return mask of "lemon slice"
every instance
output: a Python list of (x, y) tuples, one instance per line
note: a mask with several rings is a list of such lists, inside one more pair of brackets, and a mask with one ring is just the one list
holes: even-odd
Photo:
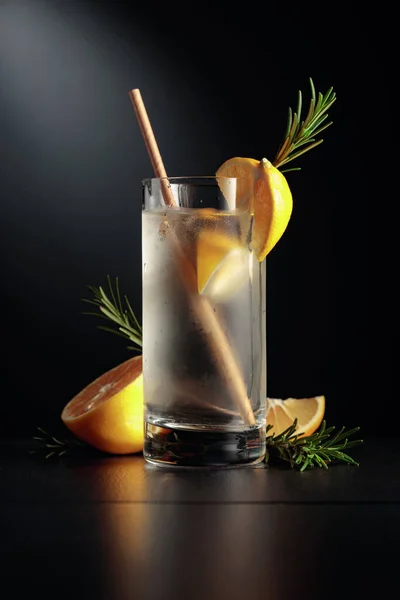
[(241, 245), (236, 239), (217, 231), (204, 230), (199, 233), (197, 248), (197, 278), (199, 294), (210, 296), (215, 302), (225, 302), (247, 284), (249, 277), (249, 250)]
[(267, 425), (273, 425), (272, 433), (278, 435), (293, 424), (294, 420), (297, 418), (297, 422), (296, 433), (304, 435), (310, 435), (316, 431), (322, 422), (325, 412), (325, 396), (321, 395), (307, 398), (293, 398), (281, 399), (267, 398), (267, 414), (266, 419)]
[(254, 216), (254, 221), (251, 246), (261, 263), (280, 239), (287, 227), (292, 213), (293, 203), (291, 191), (284, 175), (266, 159), (259, 161), (250, 158), (236, 157), (225, 161), (217, 171), (216, 175), (222, 177), (239, 177), (237, 207), (240, 207), (240, 203), (248, 204), (248, 193), (249, 181), (252, 185), (253, 191), (253, 200), (251, 209)]

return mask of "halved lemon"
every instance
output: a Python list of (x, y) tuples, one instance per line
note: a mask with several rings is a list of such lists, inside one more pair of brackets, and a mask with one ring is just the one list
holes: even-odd
[(297, 425), (296, 432), (305, 436), (310, 435), (316, 431), (321, 424), (325, 413), (325, 396), (321, 395), (307, 398), (288, 398), (284, 400), (281, 399), (267, 398), (267, 414), (266, 419), (267, 425), (272, 425), (271, 433), (278, 435), (294, 423), (293, 422), (297, 417)]
[(226, 161), (216, 172), (216, 176), (223, 177), (240, 177), (244, 184), (238, 186), (238, 197), (237, 206), (240, 207), (241, 193), (243, 197), (243, 204), (248, 205), (248, 197), (249, 181), (252, 185), (253, 193), (253, 200), (251, 209), (254, 217), (251, 246), (260, 262), (264, 260), (267, 255), (277, 243), (287, 228), (293, 210), (293, 203), (291, 191), (284, 175), (265, 158), (260, 161), (250, 158), (236, 157)]
[(77, 438), (102, 451), (113, 454), (125, 454), (141, 452), (143, 450), (144, 432), (142, 357), (137, 355), (106, 372), (92, 382), (67, 403), (62, 412), (61, 418), (64, 423)]
[(245, 285), (249, 277), (249, 252), (247, 248), (242, 246), (239, 241), (224, 233), (213, 230), (203, 229), (199, 234), (197, 244), (197, 271), (198, 293), (212, 297), (216, 302), (224, 302)]

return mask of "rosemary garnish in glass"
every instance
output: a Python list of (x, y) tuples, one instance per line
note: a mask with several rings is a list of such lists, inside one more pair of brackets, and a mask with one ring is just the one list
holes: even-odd
[(325, 122), (328, 117), (327, 112), (336, 100), (336, 95), (332, 87), (324, 94), (320, 93), (316, 94), (313, 81), (310, 77), (311, 95), (311, 99), (307, 115), (305, 119), (301, 121), (302, 103), (302, 92), (298, 91), (298, 98), (297, 111), (295, 112), (289, 107), (287, 126), (283, 141), (273, 161), (273, 165), (281, 170), (282, 173), (301, 169), (299, 167), (287, 169), (281, 169), (282, 166), (304, 154), (322, 143), (323, 139), (316, 141), (316, 136), (329, 127), (333, 122)]

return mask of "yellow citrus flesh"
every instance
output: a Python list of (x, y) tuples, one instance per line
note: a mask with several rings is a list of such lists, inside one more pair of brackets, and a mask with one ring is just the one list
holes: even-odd
[(199, 234), (197, 245), (197, 277), (199, 293), (212, 297), (216, 301), (224, 302), (245, 283), (249, 268), (249, 252), (245, 247), (241, 246), (237, 239), (233, 239), (231, 236), (215, 230), (204, 229)]
[[(254, 174), (259, 167), (260, 161), (250, 158), (234, 158), (228, 160), (223, 163), (216, 173), (218, 179), (218, 183), (221, 190), (226, 199), (228, 204), (231, 209), (237, 209), (253, 211), (254, 195)], [(229, 195), (232, 191), (223, 180), (227, 177), (230, 178), (237, 178), (235, 189), (235, 201), (229, 200)]]
[(266, 416), (267, 425), (272, 425), (271, 433), (278, 435), (294, 423), (293, 422), (297, 417), (297, 422), (296, 433), (303, 435), (310, 435), (318, 429), (323, 419), (325, 412), (325, 396), (321, 395), (307, 398), (288, 398), (284, 400), (280, 399), (267, 398), (267, 418)]
[(237, 206), (240, 207), (240, 194), (243, 193), (243, 203), (248, 205), (248, 198), (249, 180), (252, 184), (253, 194), (253, 200), (250, 204), (254, 219), (251, 246), (260, 262), (264, 259), (280, 239), (287, 227), (292, 213), (293, 203), (291, 191), (284, 175), (266, 159), (259, 161), (250, 158), (236, 157), (225, 161), (217, 171), (216, 175), (222, 177), (235, 177), (242, 178), (245, 183), (238, 185), (238, 199)]
[(130, 359), (108, 371), (92, 382), (67, 403), (62, 412), (61, 418), (64, 423), (77, 438), (102, 451), (113, 454), (127, 454), (141, 452), (143, 448), (144, 431), (142, 357), (138, 356)]

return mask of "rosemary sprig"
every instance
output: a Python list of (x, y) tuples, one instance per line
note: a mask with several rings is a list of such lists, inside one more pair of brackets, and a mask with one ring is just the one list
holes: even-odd
[(129, 350), (140, 351), (142, 346), (142, 329), (136, 317), (129, 301), (125, 294), (122, 302), (119, 286), (119, 281), (116, 277), (114, 291), (109, 274), (107, 276), (110, 297), (107, 295), (102, 287), (87, 286), (93, 295), (93, 299), (82, 299), (82, 301), (93, 305), (99, 308), (100, 312), (84, 312), (83, 314), (96, 316), (110, 321), (115, 325), (112, 327), (102, 326), (98, 326), (99, 329), (110, 332), (128, 339), (136, 345), (127, 347)]
[(297, 425), (297, 418), (292, 425), (278, 435), (268, 433), (273, 427), (269, 425), (267, 429), (267, 447), (266, 462), (275, 459), (288, 463), (291, 468), (298, 468), (302, 471), (316, 467), (328, 469), (328, 465), (332, 463), (345, 463), (360, 466), (352, 457), (347, 454), (348, 449), (361, 444), (363, 440), (348, 441), (350, 437), (359, 431), (359, 427), (346, 431), (344, 426), (334, 435), (335, 426), (327, 427), (325, 419), (318, 430), (309, 436), (299, 437), (301, 433), (296, 431)]
[[(273, 165), (278, 168), (295, 159), (301, 155), (322, 143), (323, 139), (316, 141), (316, 136), (329, 127), (333, 122), (325, 122), (328, 117), (327, 112), (336, 100), (336, 94), (331, 87), (324, 95), (321, 93), (316, 94), (314, 84), (312, 78), (309, 78), (311, 89), (311, 99), (307, 115), (305, 119), (301, 121), (302, 103), (302, 93), (299, 89), (298, 96), (297, 112), (293, 112), (289, 106), (287, 126), (283, 141), (279, 149), (273, 162)], [(296, 170), (300, 170), (300, 168), (291, 168), (280, 171), (285, 172)]]
[[(293, 469), (298, 469), (302, 472), (317, 467), (328, 469), (329, 465), (335, 463), (344, 463), (356, 466), (360, 466), (346, 451), (350, 448), (361, 444), (363, 440), (348, 441), (350, 436), (359, 431), (359, 427), (346, 431), (343, 426), (337, 433), (333, 434), (335, 427), (326, 428), (326, 424), (324, 420), (318, 431), (309, 436), (302, 437), (296, 432), (297, 420), (294, 420), (293, 424), (279, 435), (272, 434), (268, 435), (271, 430), (272, 426), (267, 426), (267, 450), (265, 462), (269, 463), (280, 462), (289, 466)], [(97, 452), (87, 444), (75, 438), (65, 440), (53, 436), (38, 426), (37, 428), (41, 435), (32, 437), (39, 444), (38, 448), (30, 453), (39, 453), (40, 451), (45, 453), (45, 459), (60, 458), (67, 454), (87, 453), (89, 451)]]
[(38, 448), (29, 452), (34, 455), (40, 451), (45, 451), (45, 460), (54, 457), (59, 458), (68, 453), (74, 452), (78, 449), (89, 448), (87, 444), (75, 438), (64, 440), (57, 438), (40, 427), (36, 427), (40, 435), (33, 436), (33, 438), (38, 444)]

